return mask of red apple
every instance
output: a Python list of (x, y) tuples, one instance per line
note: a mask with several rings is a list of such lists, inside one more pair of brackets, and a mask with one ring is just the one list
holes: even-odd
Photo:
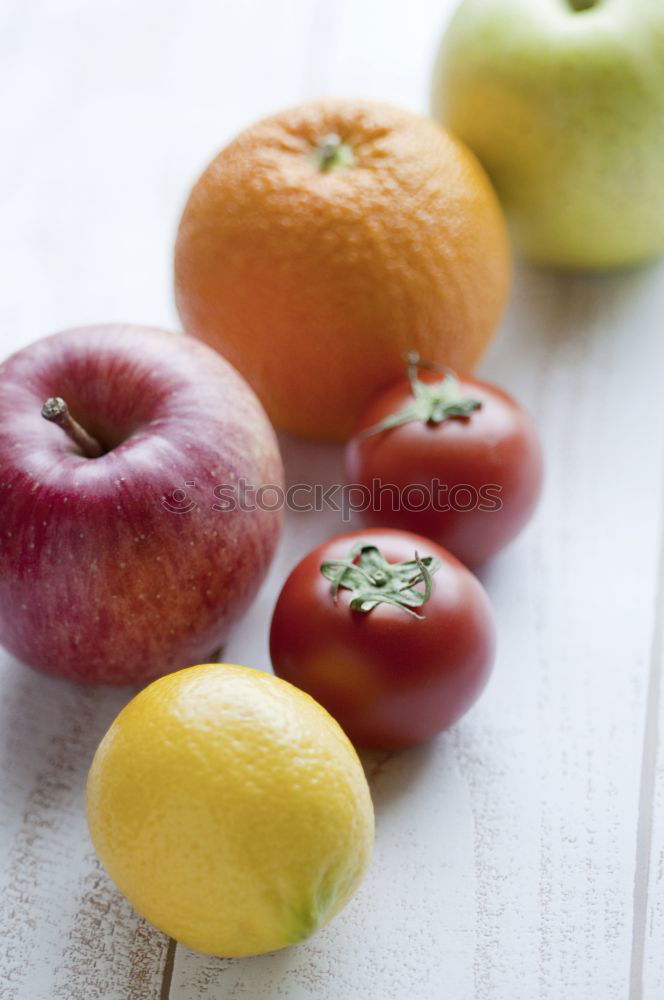
[(25, 662), (50, 673), (92, 683), (137, 683), (205, 659), (223, 643), (231, 626), (251, 601), (270, 563), (280, 531), (281, 512), (216, 503), (214, 490), (244, 480), (250, 485), (282, 484), (283, 471), (274, 433), (257, 398), (236, 371), (215, 352), (188, 337), (136, 326), (107, 325), (56, 333), (20, 351), (0, 365), (0, 643)]

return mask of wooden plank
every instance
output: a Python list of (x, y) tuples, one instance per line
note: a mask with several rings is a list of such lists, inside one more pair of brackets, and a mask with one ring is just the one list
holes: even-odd
[(3, 352), (69, 325), (122, 320), (180, 328), (172, 302), (172, 248), (179, 215), (190, 186), (214, 153), (250, 121), (301, 99), (316, 5), (307, 0), (288, 0), (287, 7), (258, 0), (198, 0), (194, 3), (119, 0), (109, 5), (91, 5), (82, 0), (64, 0), (56, 5), (42, 2), (29, 19), (20, 0), (4, 3), (4, 58), (0, 70), (6, 95), (2, 134), (6, 149), (15, 152), (0, 163), (5, 239), (0, 257), (6, 268), (0, 314)]
[(646, 712), (638, 823), (637, 856), (637, 867), (635, 879), (632, 971), (629, 1000), (661, 1000), (664, 994), (664, 698), (664, 542), (663, 538), (660, 565), (660, 580), (656, 603), (657, 624), (654, 635), (649, 682), (649, 700)]
[(39, 675), (1, 654), (2, 682), (0, 708), (3, 772), (0, 796), (1, 816), (0, 922), (3, 928), (1, 999), (21, 997), (43, 1000), (149, 1000), (160, 983), (166, 940), (137, 916), (100, 871), (88, 839), (84, 815), (84, 788), (87, 769), (100, 738), (131, 692), (87, 689)]
[(430, 78), (434, 56), (445, 24), (455, 4), (455, 0), (413, 0), (409, 5), (381, 0), (364, 0), (360, 3), (349, 0), (319, 1), (322, 32), (314, 45), (318, 55), (310, 78), (307, 96), (317, 93), (351, 97), (362, 97), (391, 102), (422, 113), (428, 113)]
[[(522, 869), (522, 836), (515, 826), (511, 852), (503, 815), (496, 849), (488, 847), (483, 866), (504, 876), (490, 881), (494, 909), (502, 898), (503, 920), (493, 916), (484, 938), (482, 997), (505, 997), (521, 951), (537, 954), (537, 969), (530, 982), (540, 997), (625, 997), (629, 983), (636, 821), (655, 602), (661, 510), (661, 446), (664, 413), (656, 373), (662, 349), (657, 316), (664, 300), (661, 267), (608, 280), (548, 278), (526, 271), (517, 291), (518, 322), (508, 321), (506, 342), (497, 344), (487, 369), (530, 401), (543, 430), (550, 471), (545, 501), (529, 545), (535, 578), (524, 577), (522, 598), (515, 594), (509, 566), (499, 559), (487, 578), (504, 626), (506, 614), (513, 622), (504, 641), (511, 642), (519, 629), (536, 627), (536, 641), (529, 664), (513, 653), (503, 709), (508, 719), (515, 692), (536, 684), (520, 709), (532, 717), (513, 750), (537, 760), (537, 780), (520, 790), (519, 825), (534, 820), (538, 825), (537, 870)], [(514, 934), (515, 886), (526, 880), (537, 906), (526, 909)], [(640, 400), (632, 411), (621, 402), (633, 387)], [(484, 795), (495, 791), (485, 779)]]

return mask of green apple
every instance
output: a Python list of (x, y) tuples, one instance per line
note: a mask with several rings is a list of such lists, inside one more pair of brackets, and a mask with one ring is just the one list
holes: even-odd
[(664, 0), (463, 0), (442, 41), (434, 73), (433, 114), (472, 148), (491, 176), (507, 210), (517, 246), (531, 260), (557, 268), (602, 270), (636, 264), (664, 251)]

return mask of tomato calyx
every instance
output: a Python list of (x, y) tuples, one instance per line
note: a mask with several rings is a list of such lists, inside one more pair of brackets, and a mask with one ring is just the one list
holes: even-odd
[[(440, 559), (429, 556), (422, 558), (415, 552), (414, 559), (397, 563), (388, 563), (376, 546), (361, 542), (351, 548), (348, 558), (341, 560), (330, 560), (322, 563), (320, 569), (323, 576), (331, 582), (331, 594), (336, 604), (339, 588), (349, 589), (352, 593), (350, 609), (367, 613), (381, 603), (390, 604), (419, 619), (425, 618), (415, 610), (426, 604), (432, 593), (432, 578), (441, 565)], [(425, 585), (423, 590), (414, 589), (420, 584)]]
[(408, 376), (413, 396), (413, 402), (395, 413), (389, 415), (378, 423), (359, 433), (359, 440), (414, 421), (419, 421), (427, 424), (438, 425), (449, 419), (457, 417), (467, 417), (482, 406), (481, 401), (464, 395), (461, 391), (458, 377), (450, 370), (442, 372), (443, 376), (440, 381), (431, 383), (422, 382), (417, 375), (420, 368), (441, 372), (439, 367), (429, 362), (423, 362), (415, 352), (408, 355)]

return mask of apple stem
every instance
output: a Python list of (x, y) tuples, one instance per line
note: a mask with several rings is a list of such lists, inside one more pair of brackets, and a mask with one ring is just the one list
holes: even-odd
[(45, 402), (41, 412), (44, 418), (62, 428), (87, 458), (96, 458), (101, 456), (105, 453), (100, 443), (93, 437), (73, 418), (65, 401), (59, 397), (51, 397)]

